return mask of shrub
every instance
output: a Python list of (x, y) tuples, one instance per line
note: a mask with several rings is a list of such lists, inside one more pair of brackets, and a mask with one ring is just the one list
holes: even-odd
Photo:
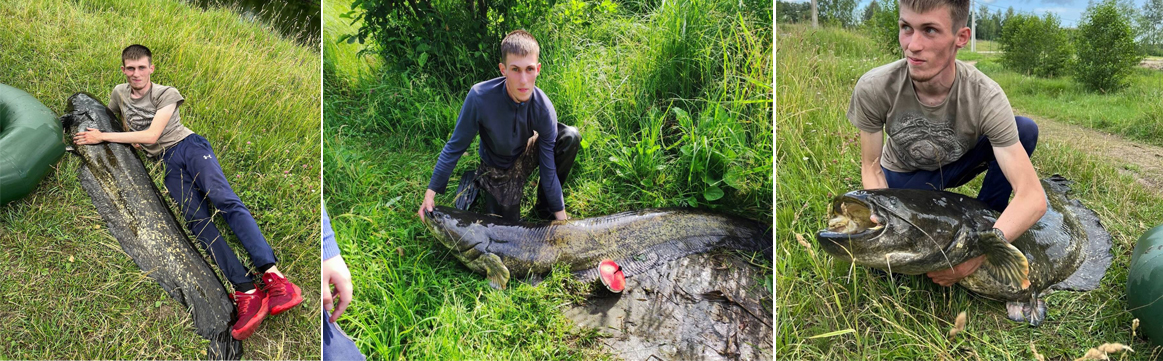
[(1047, 14), (1043, 17), (1025, 14), (1015, 14), (1004, 25), (1000, 42), (1003, 51), (1002, 62), (1008, 68), (1020, 73), (1045, 77), (1051, 77), (1061, 75), (1067, 70), (1072, 54), (1071, 46), (1068, 35), (1060, 26), (1058, 18), (1051, 14)]
[(872, 0), (879, 4), (869, 20), (864, 23), (869, 33), (884, 49), (893, 54), (898, 56), (902, 55), (899, 41), (898, 8), (898, 0)]
[(364, 22), (357, 34), (340, 36), (339, 40), (349, 42), (373, 40), (390, 71), (429, 75), (456, 89), (466, 89), (476, 82), (497, 76), (497, 65), (500, 61), (500, 42), (509, 31), (533, 26), (535, 21), (541, 17), (532, 15), (547, 13), (550, 7), (547, 0), (522, 1), (508, 0), (495, 1), (477, 0), (460, 1), (448, 0), (421, 1), (397, 0), (356, 0), (352, 5), (353, 11), (341, 16)]
[(1126, 86), (1128, 76), (1139, 62), (1141, 57), (1137, 51), (1129, 19), (1123, 16), (1114, 0), (1105, 0), (1088, 8), (1079, 27), (1077, 41), (1077, 51), (1078, 61), (1075, 69), (1077, 81), (1092, 90), (1103, 92), (1115, 91)]

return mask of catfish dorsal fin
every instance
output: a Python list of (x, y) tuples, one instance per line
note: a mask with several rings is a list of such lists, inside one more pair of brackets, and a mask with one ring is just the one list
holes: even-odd
[(1015, 290), (1022, 290), (1030, 287), (1028, 261), (1021, 251), (1006, 241), (999, 230), (994, 229), (993, 232), (982, 233), (981, 237), (978, 241), (985, 256), (983, 268), (991, 277), (1011, 287)]

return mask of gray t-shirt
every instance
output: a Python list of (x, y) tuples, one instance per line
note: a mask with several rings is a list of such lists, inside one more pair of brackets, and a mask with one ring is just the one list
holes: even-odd
[(981, 136), (986, 136), (994, 147), (1010, 146), (1018, 142), (1016, 122), (1007, 97), (998, 84), (975, 68), (960, 61), (956, 62), (956, 75), (951, 91), (940, 105), (930, 106), (920, 103), (908, 73), (908, 67), (904, 59), (870, 70), (861, 77), (855, 87), (847, 114), (849, 121), (859, 129), (872, 133), (884, 131), (887, 136), (881, 156), (881, 166), (893, 172), (910, 172), (918, 170), (932, 171), (959, 159), (975, 146)]
[(180, 105), (184, 102), (184, 98), (176, 88), (153, 83), (147, 96), (135, 100), (131, 95), (131, 89), (128, 85), (123, 83), (115, 87), (111, 93), (109, 105), (110, 109), (124, 120), (128, 125), (131, 131), (143, 131), (149, 128), (158, 109), (174, 104), (176, 108), (155, 144), (141, 144), (151, 157), (158, 157), (164, 149), (168, 148), (195, 133), (181, 124), (179, 112)]

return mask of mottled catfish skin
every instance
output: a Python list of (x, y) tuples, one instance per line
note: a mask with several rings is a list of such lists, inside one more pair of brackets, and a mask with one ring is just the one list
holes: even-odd
[[(1010, 318), (1037, 326), (1044, 318), (1044, 305), (1038, 298), (1049, 289), (1090, 290), (1096, 288), (1110, 263), (1110, 236), (1101, 225), (1095, 213), (1067, 196), (1069, 182), (1058, 175), (1041, 181), (1049, 202), (1045, 215), (1026, 232), (1007, 244), (990, 232), (999, 214), (972, 197), (949, 192), (902, 189), (855, 190), (833, 200), (828, 228), (816, 234), (821, 248), (834, 257), (860, 265), (904, 274), (917, 275), (948, 268), (983, 254), (986, 260), (978, 270), (958, 283), (964, 287), (985, 297), (1009, 302)], [(870, 215), (875, 215), (879, 223), (870, 220)]]
[[(73, 153), (83, 161), (78, 171), (79, 180), (122, 248), (148, 276), (158, 282), (168, 294), (190, 311), (196, 331), (209, 341), (208, 357), (212, 359), (240, 359), (242, 352), (241, 343), (230, 336), (230, 329), (234, 308), (225, 288), (205, 260), (193, 246), (162, 197), (141, 161), (129, 145), (109, 142), (93, 145), (74, 145)], [(68, 98), (67, 113), (61, 119), (66, 136), (71, 142), (71, 135), (89, 128), (99, 129), (103, 132), (117, 132), (122, 130), (112, 113), (98, 100), (88, 94), (78, 93)]]
[(511, 277), (548, 274), (555, 264), (565, 264), (582, 281), (597, 279), (597, 264), (604, 259), (612, 259), (618, 262), (627, 277), (683, 256), (722, 248), (761, 252), (770, 257), (772, 237), (768, 227), (757, 222), (693, 209), (651, 209), (621, 213), (600, 217), (535, 224), (505, 221), (497, 217), (444, 207), (437, 207), (427, 215), (427, 225), (441, 243), (453, 251), (454, 256), (473, 271), (486, 275), (493, 287), (503, 288)]

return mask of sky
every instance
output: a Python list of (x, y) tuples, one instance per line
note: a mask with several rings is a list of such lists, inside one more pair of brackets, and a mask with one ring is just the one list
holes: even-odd
[[(1088, 4), (1088, 0), (973, 0), (972, 9), (977, 10), (983, 4), (987, 5), (991, 12), (999, 10), (1004, 13), (1007, 8), (1012, 6), (1016, 12), (1032, 13), (1040, 16), (1048, 12), (1055, 13), (1060, 19), (1063, 27), (1076, 27), (1081, 18)], [(858, 0), (857, 11), (858, 13), (869, 4), (871, 0)], [(1134, 0), (1135, 7), (1140, 10), (1147, 0)], [(793, 2), (808, 2), (811, 0), (789, 0)]]

